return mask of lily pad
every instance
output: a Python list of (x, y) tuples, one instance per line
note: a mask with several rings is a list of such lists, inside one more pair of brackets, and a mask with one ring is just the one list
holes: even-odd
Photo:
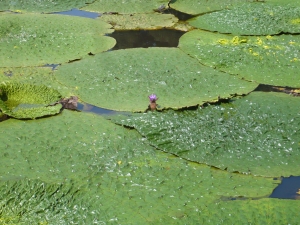
[(111, 14), (102, 15), (99, 20), (101, 20), (108, 23), (112, 25), (114, 29), (119, 30), (124, 30), (145, 29), (149, 29), (147, 30), (156, 29), (170, 27), (172, 27), (178, 20), (174, 15), (168, 14), (153, 13), (149, 13), (149, 14)]
[[(245, 3), (245, 0), (208, 0), (210, 1), (204, 0), (175, 0), (177, 1), (172, 0), (171, 2), (170, 0), (170, 7), (177, 10), (185, 13), (194, 15), (199, 14), (207, 13), (208, 12), (231, 8), (237, 5), (241, 5), (241, 4)], [(247, 0), (250, 1), (256, 1), (254, 0)]]
[(4, 68), (0, 68), (0, 82), (14, 82), (30, 84), (35, 85), (44, 85), (48, 87), (48, 88), (52, 88), (58, 90), (61, 94), (61, 95), (66, 97), (72, 95), (72, 89), (68, 88), (62, 84), (58, 83), (53, 74), (53, 71), (51, 67), (12, 67), (10, 68), (6, 67)]
[(4, 11), (8, 10), (20, 12), (42, 12), (46, 13), (49, 12), (53, 12), (69, 10), (75, 8), (79, 8), (85, 6), (85, 4), (94, 2), (91, 0), (38, 0), (40, 1), (32, 0), (13, 0), (15, 1), (7, 0), (1, 0), (0, 3), (0, 11)]
[[(0, 143), (0, 195), (1, 219), (7, 221), (34, 224), (40, 223), (57, 224), (58, 220), (62, 224), (80, 223), (85, 224), (92, 224), (95, 220), (107, 223), (116, 218), (120, 224), (157, 224), (162, 220), (171, 225), (175, 219), (183, 220), (190, 224), (198, 218), (199, 212), (215, 205), (215, 201), (219, 201), (224, 197), (259, 197), (268, 196), (276, 186), (278, 182), (268, 178), (257, 177), (225, 172), (191, 162), (157, 151), (145, 141), (141, 137), (135, 130), (124, 129), (97, 115), (69, 111), (65, 110), (59, 116), (37, 120), (29, 120), (21, 121), (13, 119), (1, 122), (0, 133), (6, 137)], [(208, 214), (204, 215), (209, 218)]]
[(92, 58), (87, 59), (61, 66), (55, 73), (57, 80), (65, 84), (71, 85), (76, 88), (75, 93), (80, 99), (88, 103), (109, 109), (124, 111), (144, 111), (148, 105), (148, 95), (154, 93), (158, 95), (161, 108), (178, 108), (200, 104), (209, 101), (217, 101), (218, 97), (225, 98), (229, 98), (235, 94), (243, 94), (248, 93), (255, 88), (257, 84), (241, 80), (234, 76), (229, 75), (199, 64), (197, 60), (190, 57), (180, 50), (176, 48), (149, 48), (147, 49), (138, 48), (134, 49), (119, 50), (96, 55)]
[(88, 55), (88, 53), (96, 53), (108, 50), (115, 45), (115, 39), (102, 35), (113, 32), (110, 25), (101, 21), (84, 18), (61, 15), (29, 14), (2, 14), (0, 18), (0, 67), (12, 67), (29, 66), (51, 64), (57, 64), (68, 61), (81, 58)]
[(149, 140), (152, 145), (164, 151), (172, 153), (186, 159), (214, 166), (232, 172), (237, 171), (243, 173), (250, 173), (255, 175), (268, 176), (281, 176), (300, 175), (298, 167), (300, 156), (299, 132), (300, 116), (299, 110), (300, 104), (299, 98), (294, 97), (281, 93), (264, 93), (254, 92), (249, 95), (241, 99), (236, 100), (229, 104), (224, 104), (212, 106), (194, 111), (179, 112), (169, 111), (165, 113), (158, 113), (135, 114), (128, 118), (122, 117), (115, 120), (118, 123), (135, 128), (144, 136)]
[(269, 35), (283, 33), (300, 33), (300, 6), (296, 7), (293, 5), (287, 5), (287, 7), (285, 2), (284, 5), (266, 4), (247, 4), (228, 10), (224, 10), (196, 17), (190, 20), (189, 24), (197, 28), (213, 31), (217, 31), (221, 33), (230, 33), (240, 35)]
[(281, 86), (300, 87), (299, 71), (300, 69), (300, 59), (299, 55), (300, 47), (300, 36), (294, 35), (247, 37), (212, 33), (198, 30), (194, 30), (183, 35), (180, 39), (178, 47), (191, 56), (196, 58), (202, 63), (206, 65), (231, 74), (237, 74), (242, 78), (260, 83)]
[(149, 1), (139, 0), (121, 0), (123, 1), (115, 0), (97, 0), (93, 2), (95, 3), (90, 4), (85, 7), (81, 8), (84, 10), (96, 12), (107, 13), (118, 13), (122, 14), (141, 13), (148, 13), (158, 9), (161, 10), (168, 8), (168, 2), (170, 1), (164, 0), (153, 0)]
[(49, 88), (45, 86), (39, 86), (28, 84), (4, 82), (0, 84), (0, 108), (2, 112), (12, 117), (20, 119), (30, 118), (33, 119), (39, 117), (50, 115), (58, 114), (62, 107), (61, 103), (50, 107), (50, 105), (61, 99), (61, 94), (57, 91), (53, 89)]

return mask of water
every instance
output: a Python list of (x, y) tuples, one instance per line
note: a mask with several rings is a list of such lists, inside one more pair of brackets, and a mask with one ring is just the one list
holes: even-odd
[(277, 185), (279, 186), (275, 188), (273, 192), (270, 196), (270, 198), (289, 199), (296, 199), (300, 200), (300, 176), (291, 176), (289, 177), (285, 177), (281, 178), (282, 180), (281, 184)]
[(69, 11), (58, 12), (52, 13), (54, 14), (69, 15), (73, 16), (77, 16), (89, 18), (94, 19), (100, 16), (102, 14), (91, 12), (85, 11), (77, 9), (73, 9)]

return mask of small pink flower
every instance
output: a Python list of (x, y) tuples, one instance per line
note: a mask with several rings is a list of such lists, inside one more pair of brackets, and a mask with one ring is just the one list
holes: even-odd
[(152, 95), (148, 96), (151, 103), (155, 103), (158, 99), (156, 95), (154, 94), (150, 94)]

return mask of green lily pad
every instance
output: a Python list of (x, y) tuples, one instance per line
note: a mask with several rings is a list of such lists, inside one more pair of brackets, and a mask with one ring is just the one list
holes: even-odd
[(300, 33), (300, 7), (296, 7), (292, 5), (286, 6), (286, 2), (284, 5), (266, 4), (247, 4), (228, 10), (224, 10), (196, 17), (190, 20), (189, 24), (197, 28), (213, 31), (217, 31), (221, 33), (230, 33), (240, 35), (265, 35), (278, 34), (283, 32), (286, 33)]
[(30, 84), (35, 85), (44, 85), (48, 87), (48, 88), (52, 88), (58, 90), (61, 94), (62, 96), (67, 97), (74, 95), (72, 89), (68, 88), (65, 86), (59, 83), (55, 78), (53, 74), (53, 71), (51, 67), (13, 67), (11, 68), (0, 68), (0, 82), (14, 82)]
[(53, 89), (49, 88), (45, 86), (39, 86), (28, 84), (4, 82), (0, 84), (0, 108), (2, 112), (12, 117), (20, 119), (30, 118), (32, 119), (43, 116), (50, 115), (58, 114), (62, 107), (61, 103), (50, 107), (50, 105), (61, 99), (61, 94), (57, 91)]
[(149, 103), (148, 96), (153, 93), (157, 94), (159, 98), (158, 104), (163, 108), (179, 108), (193, 105), (202, 104), (208, 101), (217, 101), (219, 96), (222, 98), (229, 98), (234, 94), (243, 94), (248, 93), (255, 88), (257, 84), (241, 80), (234, 76), (229, 75), (199, 64), (197, 60), (190, 57), (180, 50), (176, 48), (138, 48), (134, 49), (120, 50), (96, 55), (94, 57), (61, 66), (55, 73), (57, 80), (65, 84), (71, 85), (77, 88), (75, 95), (85, 102), (105, 108), (123, 111), (142, 111), (146, 110)]
[[(199, 14), (225, 9), (234, 7), (234, 6), (243, 4), (246, 1), (242, 0), (208, 0), (210, 1), (204, 0), (175, 0), (177, 1), (172, 0), (171, 2), (170, 0), (170, 7), (177, 10), (185, 13), (194, 15)], [(251, 1), (253, 0), (249, 0), (247, 1)]]
[[(110, 223), (116, 220), (121, 224), (184, 224), (193, 224), (200, 220), (206, 221), (210, 220), (215, 212), (221, 212), (213, 217), (215, 221), (221, 221), (223, 217), (230, 221), (230, 216), (224, 213), (237, 208), (243, 215), (250, 211), (249, 221), (255, 221), (259, 218), (256, 214), (260, 208), (253, 207), (261, 201), (270, 206), (269, 213), (286, 212), (286, 217), (290, 219), (295, 211), (290, 207), (295, 207), (294, 201), (279, 201), (275, 199), (257, 200), (249, 200), (253, 198), (268, 196), (279, 183), (271, 178), (263, 178), (217, 170), (204, 165), (188, 162), (182, 159), (156, 150), (148, 145), (135, 130), (128, 130), (114, 124), (100, 116), (64, 110), (60, 115), (40, 120), (27, 120), (23, 121), (12, 119), (1, 122), (0, 134), (5, 137), (0, 143), (0, 205), (1, 211), (0, 222), (8, 224), (22, 223), (27, 224), (92, 224), (96, 221), (104, 223)], [(223, 202), (222, 199), (237, 198), (241, 196), (246, 198), (245, 204), (241, 201)], [(234, 219), (239, 216), (235, 214)]]
[(207, 166), (189, 162), (171, 155), (159, 152), (147, 144), (135, 130), (128, 130), (114, 124), (100, 116), (64, 110), (59, 116), (37, 120), (27, 120), (23, 121), (12, 119), (1, 122), (0, 134), (6, 137), (0, 143), (0, 201), (1, 215), (0, 219), (13, 222), (17, 221), (29, 224), (45, 223), (56, 224), (59, 220), (66, 224), (76, 223), (92, 224), (95, 219), (108, 223), (111, 219), (118, 218), (118, 222), (124, 224), (137, 224), (158, 223), (161, 218), (169, 224), (176, 218), (181, 218), (190, 222), (198, 219), (198, 209), (203, 209), (208, 205), (215, 205), (215, 201), (224, 197), (261, 197), (269, 195), (278, 183), (269, 178), (256, 177), (238, 174), (213, 169)]
[(37, 180), (18, 179), (14, 180), (9, 180), (4, 182), (0, 182), (0, 206), (1, 210), (0, 223), (5, 225), (26, 224), (37, 224), (41, 225), (52, 224), (63, 224), (62, 221), (66, 224), (70, 224), (73, 222), (81, 220), (81, 216), (78, 211), (80, 211), (81, 207), (76, 207), (74, 203), (79, 196), (78, 193), (80, 189), (79, 187), (74, 187), (73, 183), (48, 183)]
[(300, 50), (300, 36), (294, 35), (267, 36), (253, 37), (246, 37), (212, 33), (198, 30), (194, 30), (183, 35), (180, 39), (178, 47), (188, 54), (196, 58), (202, 63), (206, 65), (231, 74), (237, 74), (242, 78), (260, 83), (281, 86), (300, 87), (299, 71), (300, 67), (300, 58), (298, 53)]
[(0, 16), (0, 67), (14, 67), (29, 66), (51, 64), (57, 64), (84, 57), (91, 53), (96, 53), (108, 50), (115, 45), (115, 39), (103, 35), (106, 33), (111, 33), (110, 25), (101, 21), (84, 18), (61, 15), (29, 14), (4, 14)]
[(152, 12), (157, 9), (162, 10), (165, 8), (168, 8), (168, 2), (170, 1), (164, 0), (153, 0), (149, 1), (139, 0), (121, 0), (123, 1), (115, 0), (97, 0), (93, 2), (95, 3), (90, 4), (85, 7), (81, 8), (84, 10), (103, 13), (108, 12), (106, 13), (111, 13), (111, 12), (124, 14), (139, 13), (147, 13)]
[(118, 123), (135, 128), (144, 136), (149, 140), (151, 144), (164, 151), (169, 152), (184, 158), (217, 167), (231, 172), (235, 171), (257, 175), (268, 176), (281, 176), (300, 175), (298, 167), (300, 156), (299, 128), (300, 120), (300, 115), (299, 111), (300, 103), (299, 99), (282, 93), (264, 93), (254, 92), (246, 97), (232, 102), (231, 104), (223, 104), (193, 111), (179, 112), (169, 111), (165, 113), (158, 113), (135, 114), (128, 118), (122, 117), (114, 120)]
[(91, 0), (74, 0), (70, 1), (60, 0), (38, 0), (40, 1), (32, 0), (13, 0), (15, 1), (7, 0), (1, 0), (0, 3), (0, 11), (4, 11), (8, 10), (20, 12), (42, 12), (46, 13), (49, 12), (53, 12), (69, 10), (75, 8), (79, 8), (85, 6), (85, 4), (94, 2)]
[(152, 13), (147, 14), (109, 14), (103, 15), (100, 17), (100, 21), (101, 20), (108, 23), (112, 25), (114, 29), (119, 30), (124, 30), (145, 29), (157, 29), (161, 28), (172, 27), (178, 20), (174, 15), (168, 14)]

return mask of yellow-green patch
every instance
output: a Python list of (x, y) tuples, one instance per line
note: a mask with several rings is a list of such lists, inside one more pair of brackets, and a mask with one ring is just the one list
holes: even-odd
[(246, 37), (213, 33), (197, 30), (193, 30), (183, 35), (180, 39), (178, 47), (191, 56), (196, 58), (202, 63), (206, 65), (231, 74), (237, 74), (242, 78), (260, 83), (281, 86), (300, 87), (299, 71), (300, 69), (300, 58), (298, 53), (300, 50), (300, 38), (298, 35), (262, 36), (257, 37), (249, 36)]
[(53, 106), (49, 106), (59, 100), (62, 97), (60, 93), (54, 89), (49, 88), (45, 86), (40, 86), (28, 84), (24, 84), (15, 82), (2, 82), (0, 85), (0, 108), (4, 114), (8, 115), (12, 117), (20, 119), (24, 119), (28, 118), (33, 119), (39, 117), (57, 114), (61, 111), (62, 105), (58, 104)]

